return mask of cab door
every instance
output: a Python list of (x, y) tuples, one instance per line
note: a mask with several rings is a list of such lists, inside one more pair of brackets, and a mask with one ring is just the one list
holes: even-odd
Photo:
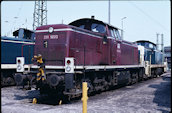
[(114, 37), (113, 38), (111, 41), (111, 47), (110, 45), (111, 49), (111, 61), (112, 65), (115, 65), (116, 64), (116, 60), (118, 59), (116, 59), (117, 53), (116, 55), (117, 51), (116, 53), (117, 47), (117, 43)]
[(118, 30), (113, 28), (109, 28), (110, 34), (112, 38), (111, 45), (111, 59), (112, 65), (119, 65), (121, 61), (121, 47), (122, 41), (119, 34)]
[(109, 65), (110, 61), (109, 63), (110, 57), (109, 59), (110, 54), (109, 43), (110, 42), (106, 35), (104, 35), (103, 40), (102, 39), (100, 46), (101, 44), (101, 52), (102, 50), (101, 60), (100, 64), (103, 65)]

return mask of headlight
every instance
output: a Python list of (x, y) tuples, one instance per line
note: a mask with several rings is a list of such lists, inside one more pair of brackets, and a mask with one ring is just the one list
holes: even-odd
[(17, 67), (18, 70), (21, 70), (22, 67), (19, 65)]
[(71, 69), (68, 65), (66, 68), (66, 72), (67, 70), (69, 72)]
[(52, 33), (54, 31), (53, 27), (50, 27), (48, 31), (50, 32), (48, 33)]

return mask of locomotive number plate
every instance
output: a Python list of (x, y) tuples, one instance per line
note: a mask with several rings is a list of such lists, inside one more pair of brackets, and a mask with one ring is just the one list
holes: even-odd
[(58, 35), (44, 35), (44, 39), (58, 39)]

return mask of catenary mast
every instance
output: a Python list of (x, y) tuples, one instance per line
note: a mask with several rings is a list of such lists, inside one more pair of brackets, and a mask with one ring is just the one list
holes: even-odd
[(33, 17), (33, 30), (36, 30), (36, 28), (43, 25), (47, 25), (47, 1), (45, 0), (35, 0), (35, 3)]

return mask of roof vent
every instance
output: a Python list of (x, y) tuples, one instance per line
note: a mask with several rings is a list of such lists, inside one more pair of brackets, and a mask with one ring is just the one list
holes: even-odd
[(94, 16), (91, 16), (91, 19), (94, 19)]

